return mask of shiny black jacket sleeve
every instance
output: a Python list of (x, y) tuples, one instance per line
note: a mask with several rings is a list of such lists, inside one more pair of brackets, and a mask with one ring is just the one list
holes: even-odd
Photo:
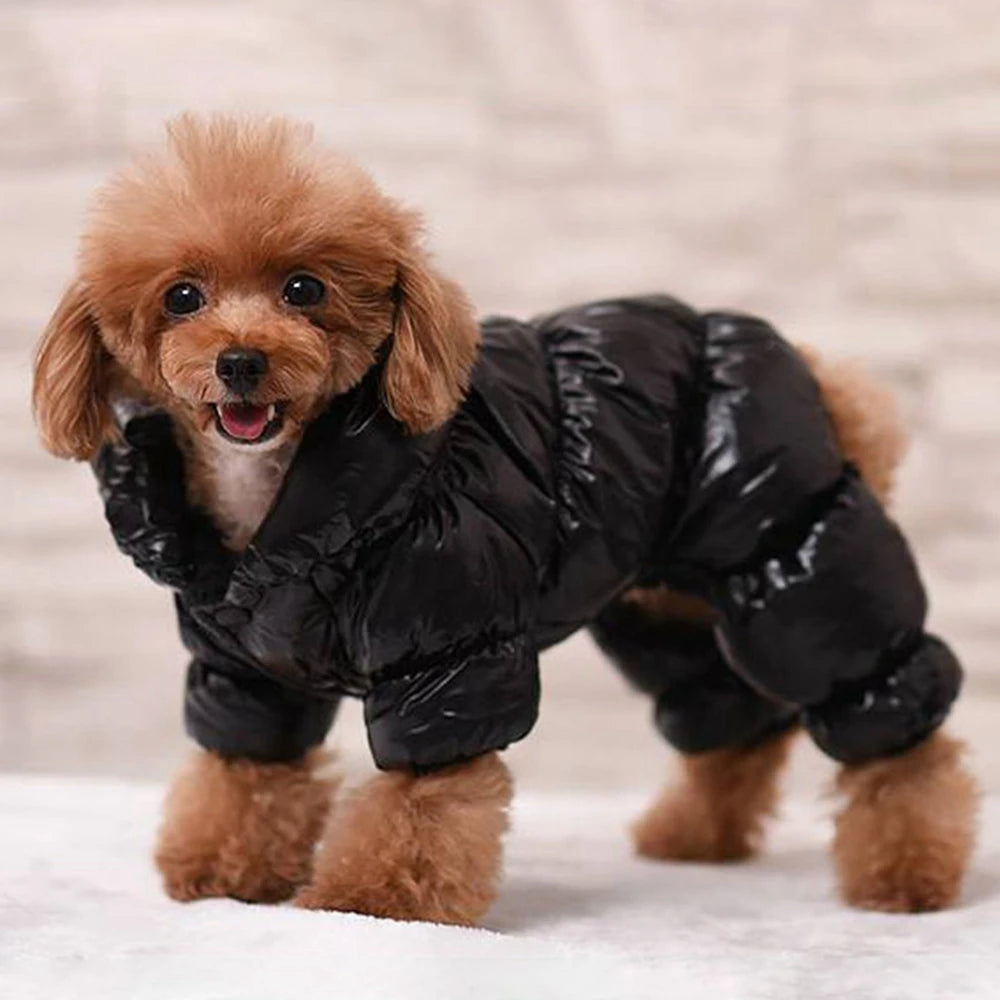
[(273, 761), (293, 760), (324, 740), (337, 708), (337, 699), (310, 697), (279, 684), (215, 640), (209, 609), (223, 598), (235, 561), (208, 517), (185, 501), (183, 460), (168, 416), (160, 412), (137, 412), (124, 417), (120, 441), (105, 446), (94, 461), (94, 469), (105, 506), (105, 514), (118, 548), (155, 582), (174, 589), (181, 637), (192, 656), (185, 685), (184, 716), (186, 732), (203, 747), (226, 757)]
[(271, 575), (267, 589), (244, 587), (239, 573), (224, 605), (212, 614), (230, 636), (226, 646), (237, 645), (290, 690), (335, 697), (340, 691), (362, 698), (370, 750), (378, 768), (431, 768), (447, 765), (508, 744), (524, 736), (536, 721), (539, 693), (537, 649), (529, 633), (533, 592), (532, 567), (521, 564), (517, 547), (497, 543), (500, 531), (457, 492), (449, 505), (463, 529), (443, 528), (436, 517), (413, 517), (378, 550), (365, 553), (363, 573), (352, 573), (338, 560), (315, 559), (280, 578), (256, 565), (252, 576)]
[(317, 697), (279, 683), (233, 653), (232, 647), (216, 642), (214, 625), (201, 606), (187, 606), (184, 595), (178, 594), (176, 600), (181, 637), (193, 657), (187, 671), (184, 701), (184, 729), (201, 747), (227, 758), (242, 758), (265, 762), (282, 762), (295, 760), (324, 741), (333, 722), (340, 700), (337, 696)]
[(707, 597), (720, 613), (716, 639), (735, 671), (770, 698), (803, 708), (806, 725), (820, 748), (840, 761), (855, 762), (903, 750), (920, 741), (943, 720), (960, 687), (961, 669), (947, 646), (925, 632), (926, 597), (905, 539), (852, 467), (843, 464), (815, 382), (796, 352), (761, 320), (714, 313), (706, 317), (704, 431), (690, 455), (690, 483), (685, 506), (671, 545), (673, 582)]

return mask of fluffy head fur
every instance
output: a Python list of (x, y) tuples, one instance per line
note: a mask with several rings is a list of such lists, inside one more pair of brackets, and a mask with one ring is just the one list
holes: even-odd
[[(80, 248), (79, 271), (46, 329), (37, 357), (33, 403), (44, 443), (54, 454), (87, 459), (114, 433), (109, 404), (116, 394), (136, 395), (167, 408), (195, 452), (208, 442), (233, 448), (273, 449), (294, 438), (331, 397), (357, 383), (392, 334), (382, 385), (388, 407), (413, 432), (426, 431), (446, 420), (462, 397), (477, 345), (477, 326), (460, 288), (436, 273), (420, 245), (420, 218), (381, 193), (367, 174), (347, 160), (315, 145), (309, 130), (282, 120), (200, 119), (185, 115), (169, 125), (166, 150), (141, 158), (98, 193)], [(260, 445), (225, 441), (217, 426), (215, 404), (236, 402), (265, 407), (275, 402), (280, 426)], [(236, 396), (216, 376), (216, 357), (231, 348), (254, 349), (267, 356), (267, 373), (253, 390)], [(281, 291), (290, 275), (305, 273), (321, 279), (325, 298), (313, 308), (295, 308), (284, 301)], [(164, 292), (181, 280), (197, 287), (205, 304), (193, 314), (172, 317), (164, 308)]]

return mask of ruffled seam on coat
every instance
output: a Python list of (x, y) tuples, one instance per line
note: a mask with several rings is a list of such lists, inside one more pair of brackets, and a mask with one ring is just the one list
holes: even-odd
[(589, 384), (594, 381), (614, 386), (624, 383), (624, 372), (604, 356), (600, 349), (602, 334), (599, 329), (580, 324), (553, 327), (544, 336), (545, 354), (552, 381), (557, 408), (558, 432), (554, 450), (554, 478), (559, 530), (563, 537), (576, 531), (582, 522), (575, 493), (577, 484), (591, 484), (597, 479), (593, 467), (593, 445), (591, 434), (598, 409), (597, 399)]
[(329, 569), (348, 568), (365, 552), (385, 543), (406, 527), (423, 504), (446, 488), (453, 473), (447, 461), (451, 451), (450, 428), (432, 462), (409, 484), (409, 500), (400, 502), (391, 513), (376, 515), (341, 544), (331, 547), (331, 540), (342, 528), (341, 520), (335, 516), (314, 531), (300, 533), (279, 552), (264, 553), (250, 545), (233, 574), (234, 587), (227, 596), (235, 596), (234, 591), (276, 586), (292, 580), (310, 578), (319, 566)]

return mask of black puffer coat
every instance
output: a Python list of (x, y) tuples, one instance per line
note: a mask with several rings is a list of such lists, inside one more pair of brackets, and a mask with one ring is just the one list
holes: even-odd
[[(243, 556), (228, 556), (206, 519), (183, 503), (179, 456), (163, 415), (132, 420), (123, 446), (105, 449), (97, 464), (109, 519), (121, 546), (150, 576), (175, 588), (182, 635), (192, 654), (186, 709), (188, 730), (202, 745), (228, 755), (288, 760), (324, 738), (340, 695), (363, 697), (371, 747), (380, 768), (440, 766), (509, 744), (531, 730), (538, 706), (537, 652), (587, 624), (634, 682), (655, 696), (660, 729), (685, 751), (748, 742), (802, 717), (821, 747), (839, 760), (854, 761), (903, 750), (940, 724), (958, 690), (961, 670), (947, 647), (923, 631), (926, 600), (906, 541), (838, 451), (817, 386), (797, 353), (761, 320), (735, 314), (699, 314), (664, 296), (586, 304), (533, 322), (488, 319), (468, 398), (448, 425), (428, 435), (408, 437), (379, 402), (378, 368), (309, 427), (273, 508)], [(716, 630), (651, 622), (615, 598), (633, 583), (665, 583), (708, 599), (719, 612)]]

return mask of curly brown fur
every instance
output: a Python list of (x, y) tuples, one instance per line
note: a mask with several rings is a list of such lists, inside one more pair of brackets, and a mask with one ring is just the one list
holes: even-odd
[(109, 364), (90, 314), (85, 294), (80, 282), (74, 282), (65, 293), (43, 332), (36, 356), (33, 404), (43, 445), (58, 457), (77, 457), (85, 450), (90, 451), (89, 443), (111, 439), (113, 423), (109, 406)]
[(891, 503), (896, 471), (906, 449), (906, 436), (902, 428), (895, 399), (891, 391), (875, 379), (860, 365), (849, 361), (828, 361), (812, 348), (798, 347), (817, 381), (840, 448), (845, 457), (856, 466), (862, 478), (880, 501), (887, 506)]
[[(138, 159), (97, 194), (81, 243), (78, 273), (51, 320), (37, 354), (33, 402), (44, 444), (59, 456), (88, 459), (114, 434), (111, 403), (120, 394), (157, 404), (171, 413), (187, 457), (190, 496), (215, 515), (233, 548), (243, 547), (267, 509), (302, 431), (333, 397), (358, 382), (383, 350), (387, 354), (381, 388), (387, 407), (414, 434), (432, 429), (450, 417), (465, 393), (480, 333), (462, 289), (436, 271), (421, 244), (421, 218), (384, 195), (360, 167), (313, 142), (310, 130), (283, 120), (182, 117), (169, 124), (166, 148)], [(253, 389), (232, 390), (217, 377), (216, 359), (232, 349), (260, 351), (267, 368)], [(271, 413), (266, 433), (236, 440), (223, 434), (219, 422), (227, 406), (253, 407), (256, 414)], [(312, 306), (291, 306), (282, 292), (289, 277), (305, 273), (322, 283), (323, 298)], [(170, 313), (166, 292), (181, 281), (197, 288), (203, 304), (188, 314)], [(247, 484), (262, 480), (269, 486), (246, 498)]]
[(669, 788), (633, 826), (634, 845), (639, 854), (655, 859), (718, 862), (743, 860), (756, 853), (762, 841), (765, 820), (774, 812), (778, 796), (778, 779), (796, 733), (789, 731), (770, 738), (750, 748), (723, 749), (685, 756), (682, 761), (683, 775), (678, 786)]
[(962, 743), (939, 732), (906, 754), (840, 770), (837, 786), (848, 802), (837, 817), (833, 852), (842, 896), (852, 905), (881, 911), (916, 912), (941, 909), (954, 903), (960, 893), (963, 877), (974, 846), (978, 793), (976, 784), (962, 763)]
[(509, 772), (497, 754), (488, 754), (464, 764), (421, 776), (398, 772), (379, 774), (358, 790), (351, 801), (334, 813), (316, 859), (311, 883), (299, 892), (295, 902), (302, 907), (349, 911), (403, 920), (419, 920), (472, 926), (483, 916), (495, 897), (501, 866), (501, 838), (508, 826), (507, 809), (513, 792)]
[(178, 774), (165, 801), (164, 816), (155, 856), (167, 893), (176, 900), (189, 901), (208, 897), (229, 896), (246, 901), (273, 902), (286, 899), (309, 878), (313, 849), (329, 810), (334, 782), (317, 774), (325, 759), (321, 752), (314, 752), (302, 761), (288, 764), (260, 764), (245, 760), (227, 761), (209, 752), (199, 752)]

